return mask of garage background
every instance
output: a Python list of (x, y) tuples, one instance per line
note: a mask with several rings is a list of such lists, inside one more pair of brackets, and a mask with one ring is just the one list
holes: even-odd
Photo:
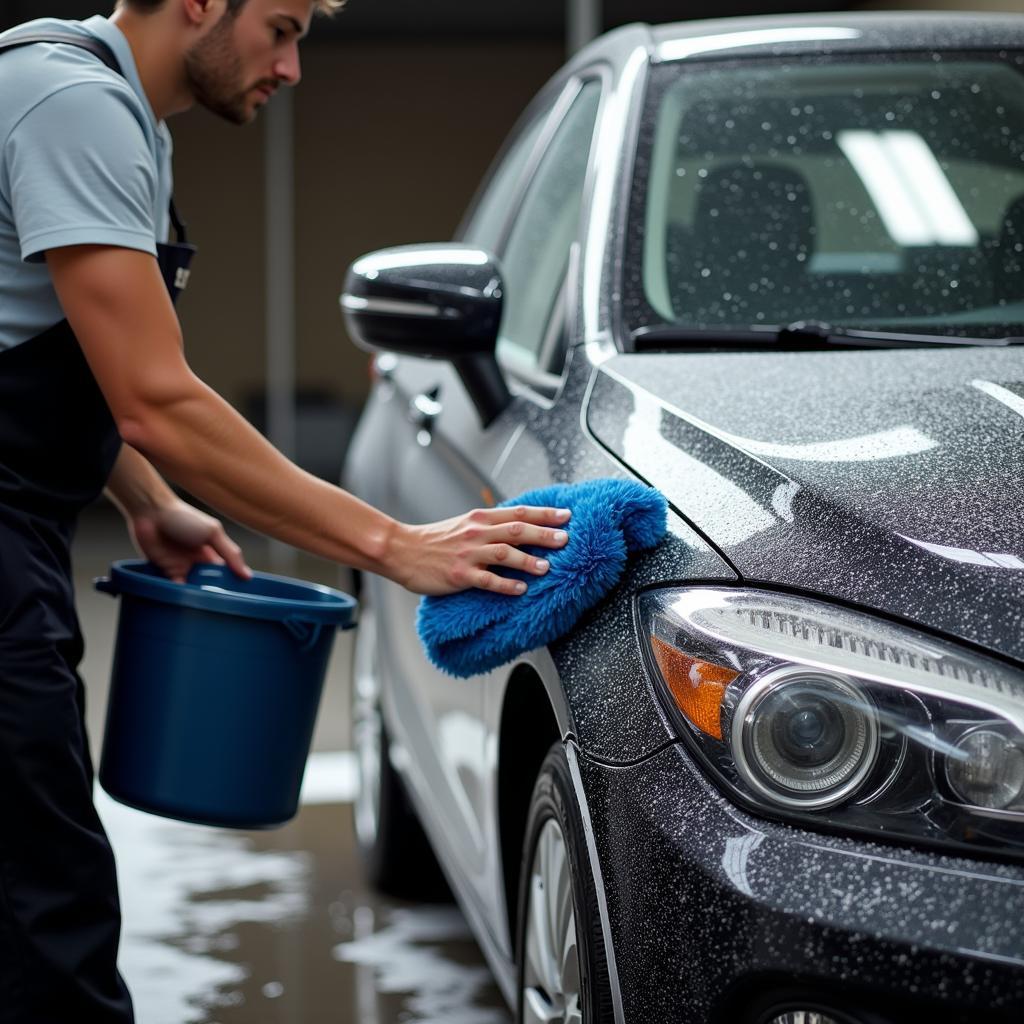
[[(919, 8), (1021, 11), (1022, 0), (901, 0), (897, 3), (761, 3), (739, 0), (685, 4), (663, 0), (517, 0), (505, 4), (489, 0), (352, 0), (334, 19), (317, 18), (302, 51), (303, 82), (275, 98), (255, 124), (239, 130), (198, 109), (174, 118), (176, 199), (200, 250), (189, 291), (180, 306), (189, 361), (197, 373), (309, 470), (337, 481), (344, 448), (369, 384), (366, 355), (352, 346), (345, 333), (336, 303), (348, 263), (363, 252), (398, 243), (448, 240), (501, 141), (531, 97), (583, 38), (628, 22), (808, 10)], [(109, 0), (0, 0), (0, 29), (40, 16), (79, 18), (111, 11)]]

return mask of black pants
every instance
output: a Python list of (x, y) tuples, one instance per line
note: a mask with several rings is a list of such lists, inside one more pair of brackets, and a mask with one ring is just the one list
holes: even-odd
[(130, 997), (116, 967), (120, 914), (113, 854), (92, 802), (93, 775), (84, 722), (83, 686), (76, 669), (84, 650), (73, 601), (69, 556), (70, 528), (0, 507), (0, 1024), (130, 1024), (134, 1020)]

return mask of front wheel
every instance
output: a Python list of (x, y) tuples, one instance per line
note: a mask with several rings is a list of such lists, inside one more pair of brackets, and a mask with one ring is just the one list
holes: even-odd
[(517, 949), (519, 970), (518, 1024), (611, 1024), (613, 1017), (609, 980), (595, 884), (586, 847), (584, 829), (562, 743), (556, 741), (545, 758), (534, 787), (527, 823), (520, 882)]

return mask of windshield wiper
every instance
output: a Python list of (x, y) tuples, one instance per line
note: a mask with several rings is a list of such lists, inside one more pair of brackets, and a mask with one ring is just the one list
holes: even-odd
[(756, 325), (744, 328), (690, 328), (668, 325), (640, 328), (630, 333), (634, 351), (662, 351), (686, 348), (759, 346), (812, 349), (834, 346), (856, 348), (904, 348), (946, 346), (999, 347), (1024, 344), (1024, 337), (984, 338), (865, 330), (834, 327), (819, 321), (795, 321), (787, 326), (769, 325)]

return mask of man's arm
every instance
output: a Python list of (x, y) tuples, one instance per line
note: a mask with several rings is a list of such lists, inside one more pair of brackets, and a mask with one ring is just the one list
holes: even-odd
[(171, 580), (183, 582), (192, 566), (198, 562), (225, 562), (239, 577), (248, 578), (252, 575), (240, 549), (227, 535), (219, 520), (200, 511), (179, 498), (144, 457), (128, 445), (123, 444), (104, 491), (124, 515), (134, 543), (142, 555), (160, 567)]
[(61, 304), (125, 441), (181, 486), (230, 518), (260, 532), (350, 566), (378, 573), (422, 593), (443, 593), (474, 586), (510, 593), (521, 591), (516, 584), (487, 570), (498, 563), (541, 575), (547, 567), (512, 545), (528, 544), (554, 548), (565, 543), (565, 534), (557, 529), (569, 517), (550, 509), (480, 509), (441, 523), (413, 526), (397, 522), (354, 496), (301, 470), (277, 451), (224, 400), (195, 376), (184, 359), (180, 327), (153, 256), (138, 251), (108, 246), (71, 246), (47, 251), (47, 264)]

